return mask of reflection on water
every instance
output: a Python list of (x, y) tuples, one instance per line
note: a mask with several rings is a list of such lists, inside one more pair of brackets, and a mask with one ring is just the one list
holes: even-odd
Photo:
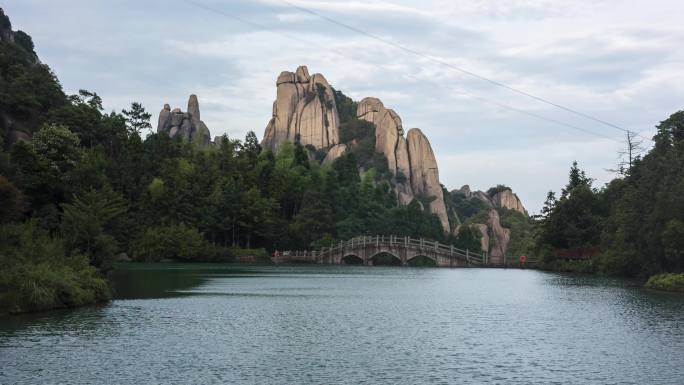
[(277, 384), (438, 383), (590, 383), (681, 384), (684, 365), (684, 297), (643, 291), (635, 282), (601, 277), (564, 275), (520, 270), (419, 268), (344, 266), (281, 266), (135, 264), (122, 266), (113, 276), (117, 298), (111, 305), (0, 319), (0, 383), (251, 383)]

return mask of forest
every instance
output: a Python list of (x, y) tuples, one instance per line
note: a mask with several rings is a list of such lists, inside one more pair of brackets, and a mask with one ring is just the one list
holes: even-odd
[[(536, 254), (542, 257), (547, 264), (562, 270), (566, 268), (583, 271), (644, 278), (654, 274), (669, 272), (674, 273), (684, 271), (684, 111), (678, 111), (658, 124), (652, 148), (642, 156), (636, 155), (626, 161), (618, 171), (620, 175), (601, 188), (595, 187), (591, 178), (582, 171), (576, 162), (572, 165), (567, 183), (558, 196), (553, 192), (549, 192), (541, 214), (537, 217)], [(596, 256), (581, 262), (566, 263), (564, 256), (559, 256), (558, 250), (588, 250)]]

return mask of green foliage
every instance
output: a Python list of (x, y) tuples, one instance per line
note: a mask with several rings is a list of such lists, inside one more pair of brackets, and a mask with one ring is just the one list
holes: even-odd
[(446, 201), (448, 201), (448, 205), (453, 208), (457, 215), (460, 222), (463, 222), (474, 215), (484, 210), (488, 209), (488, 207), (485, 203), (478, 199), (467, 199), (464, 194), (457, 191), (453, 191), (444, 195)]
[(171, 259), (181, 261), (201, 261), (212, 260), (214, 251), (211, 246), (197, 229), (181, 224), (159, 226), (146, 228), (141, 236), (135, 241), (132, 248), (134, 257), (138, 260), (149, 261), (159, 261), (163, 259)]
[(126, 125), (128, 129), (129, 135), (134, 135), (132, 134), (140, 135), (143, 130), (147, 129), (151, 130), (152, 127), (150, 123), (151, 114), (145, 111), (144, 107), (138, 102), (132, 102), (130, 110), (122, 110), (122, 113), (125, 117), (126, 121)]
[(26, 51), (30, 53), (35, 54), (34, 48), (34, 44), (31, 37), (23, 31), (19, 30), (14, 33), (14, 38), (15, 44), (22, 48)]
[(456, 241), (454, 242), (454, 246), (459, 247), (457, 248), (465, 249), (476, 252), (482, 252), (481, 241), (481, 235), (480, 231), (470, 226), (461, 226), (458, 232)]
[(500, 185), (498, 185), (487, 190), (487, 196), (488, 194), (491, 198), (492, 197), (498, 193), (501, 192), (508, 190), (511, 190), (511, 188), (507, 186), (499, 184)]
[(644, 287), (651, 289), (665, 291), (670, 291), (684, 293), (684, 273), (677, 274), (671, 273), (664, 273), (651, 276), (646, 283)]
[(15, 43), (4, 42), (0, 43), (0, 112), (8, 114), (20, 123), (20, 127), (27, 132), (33, 132), (43, 123), (49, 110), (63, 105), (67, 100), (57, 79), (48, 66), (37, 62), (30, 36), (18, 30), (15, 34)]
[(684, 177), (684, 111), (679, 111), (658, 125), (657, 133), (654, 137), (655, 145), (643, 158), (637, 158), (626, 172), (624, 178), (614, 180), (598, 191), (591, 187), (591, 181), (574, 163), (571, 169), (568, 185), (562, 189), (560, 200), (550, 194), (538, 220), (541, 228), (537, 241), (537, 248), (545, 250), (547, 261), (554, 249), (590, 246), (602, 249), (603, 253), (596, 261), (596, 269), (604, 273), (644, 277), (661, 272), (675, 272), (684, 270)]
[(535, 228), (533, 220), (527, 216), (517, 211), (503, 208), (499, 208), (498, 211), (500, 218), (500, 222), (502, 226), (511, 230), (511, 237), (508, 246), (507, 254), (513, 256), (527, 255), (534, 254), (535, 242), (534, 238)]
[(32, 222), (27, 222), (22, 224), (10, 224), (0, 226), (0, 263), (3, 267), (0, 271), (0, 313), (5, 312), (14, 313), (64, 307), (77, 306), (105, 301), (109, 299), (109, 289), (107, 284), (95, 268), (89, 265), (87, 257), (78, 255), (66, 256), (60, 239), (51, 237)]
[(82, 254), (90, 257), (91, 264), (105, 271), (111, 269), (113, 261), (112, 257), (118, 250), (118, 245), (115, 236), (123, 233), (123, 224), (120, 220), (126, 211), (126, 203), (120, 195), (110, 189), (105, 189), (100, 191), (91, 190), (73, 198), (72, 202), (63, 204), (62, 235), (68, 249), (73, 254)]
[(0, 202), (3, 202), (0, 206), (0, 224), (19, 219), (23, 213), (24, 207), (24, 198), (22, 192), (15, 187), (13, 183), (9, 181), (6, 177), (0, 175)]

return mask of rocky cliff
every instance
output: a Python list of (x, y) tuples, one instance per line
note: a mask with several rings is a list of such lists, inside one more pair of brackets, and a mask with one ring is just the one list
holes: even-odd
[(501, 258), (507, 254), (512, 234), (511, 229), (502, 226), (499, 210), (504, 209), (513, 211), (527, 218), (528, 214), (517, 195), (509, 187), (500, 185), (492, 188), (486, 192), (480, 191), (472, 191), (468, 185), (464, 185), (460, 189), (451, 191), (449, 195), (453, 205), (457, 206), (456, 212), (460, 211), (459, 216), (464, 216), (462, 219), (481, 234), (481, 244), (482, 250), (487, 251), (494, 263), (502, 262)]
[(420, 129), (414, 128), (407, 133), (407, 141), (408, 155), (410, 166), (410, 174), (411, 188), (415, 196), (426, 198), (429, 202), (429, 207), (430, 211), (438, 216), (445, 232), (449, 232), (450, 226), (444, 201), (443, 192), (439, 179), (439, 174), (436, 159), (429, 142), (427, 138)]
[(516, 211), (524, 215), (527, 215), (527, 211), (524, 207), (518, 196), (509, 187), (500, 185), (489, 189), (488, 192), (479, 191), (471, 191), (470, 186), (468, 185), (463, 185), (460, 189), (452, 191), (452, 194), (460, 194), (470, 200), (475, 199), (481, 202), (489, 208), (503, 208)]
[(189, 96), (187, 112), (183, 112), (178, 108), (171, 109), (169, 105), (165, 104), (159, 114), (157, 129), (157, 133), (165, 132), (172, 137), (179, 136), (186, 140), (191, 140), (200, 145), (205, 146), (211, 143), (210, 131), (206, 125), (200, 118), (200, 111), (197, 96), (193, 94)]
[[(345, 152), (350, 146), (340, 143), (340, 121), (333, 89), (321, 74), (309, 75), (307, 67), (299, 66), (295, 73), (285, 71), (280, 74), (276, 82), (277, 96), (273, 106), (272, 116), (266, 127), (262, 143), (263, 148), (277, 150), (278, 146), (285, 141), (298, 142), (305, 146), (310, 145), (317, 149), (329, 150), (322, 163), (329, 164)], [(439, 217), (445, 232), (449, 232), (450, 226), (447, 215), (435, 157), (427, 137), (418, 129), (411, 129), (405, 139), (401, 118), (394, 110), (386, 108), (378, 98), (368, 97), (357, 103), (356, 110), (356, 118), (375, 124), (375, 151), (387, 157), (387, 166), (392, 175), (392, 182), (400, 204), (408, 204), (415, 198), (428, 205), (428, 209)]]
[(417, 197), (429, 202), (429, 210), (438, 216), (446, 233), (450, 230), (442, 189), (439, 179), (438, 165), (429, 141), (419, 128), (412, 128), (405, 138), (401, 119), (394, 110), (385, 108), (384, 104), (378, 99), (373, 97), (366, 97), (359, 102), (357, 108), (357, 118), (368, 121), (375, 125), (375, 151), (384, 155), (387, 159), (388, 167), (394, 176), (393, 181), (399, 202), (403, 204), (407, 204)]
[(277, 95), (273, 105), (272, 116), (267, 126), (261, 143), (262, 147), (276, 151), (279, 145), (285, 141), (298, 142), (304, 146), (311, 145), (317, 149), (327, 149), (339, 143), (339, 120), (333, 91), (325, 78), (320, 74), (309, 75), (307, 66), (301, 66), (294, 72), (283, 71), (276, 80)]

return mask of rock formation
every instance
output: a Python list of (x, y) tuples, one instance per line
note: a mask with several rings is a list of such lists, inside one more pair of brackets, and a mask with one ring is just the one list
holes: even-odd
[[(280, 74), (276, 82), (277, 96), (273, 104), (272, 116), (266, 128), (261, 146), (266, 149), (277, 150), (278, 146), (285, 141), (298, 142), (303, 145), (311, 145), (317, 149), (324, 149), (328, 151), (323, 163), (328, 164), (346, 152), (347, 146), (339, 143), (339, 118), (333, 90), (323, 76), (319, 74), (309, 75), (307, 67), (299, 66), (295, 73), (285, 71)], [(356, 118), (375, 124), (375, 151), (384, 154), (388, 161), (388, 167), (394, 176), (392, 181), (400, 204), (407, 204), (417, 197), (423, 201), (429, 201), (428, 209), (438, 216), (446, 233), (450, 228), (438, 174), (437, 163), (429, 142), (419, 129), (412, 129), (405, 139), (401, 120), (396, 112), (385, 107), (378, 98), (368, 97), (361, 100), (357, 105)]]
[(416, 196), (421, 196), (431, 200), (429, 204), (430, 211), (438, 216), (445, 232), (449, 232), (450, 228), (445, 206), (442, 188), (440, 183), (437, 162), (428, 140), (419, 128), (414, 128), (408, 131), (406, 142), (407, 141), (408, 154), (410, 165), (410, 177), (411, 189)]
[(5, 15), (4, 10), (0, 7), (0, 42), (14, 43), (14, 35), (9, 17)]
[(394, 110), (385, 108), (383, 104), (379, 99), (372, 97), (363, 98), (358, 104), (357, 109), (357, 118), (371, 122), (375, 125), (375, 137), (376, 141), (375, 148), (376, 152), (384, 154), (388, 162), (388, 168), (395, 176), (394, 180), (395, 188), (399, 201), (403, 204), (408, 204), (415, 197), (411, 185), (411, 167), (407, 142), (405, 138), (401, 119)]
[(172, 137), (179, 136), (186, 140), (190, 140), (202, 146), (208, 145), (211, 141), (210, 131), (204, 122), (200, 118), (200, 111), (197, 96), (193, 94), (189, 98), (187, 112), (183, 112), (178, 108), (171, 109), (169, 104), (165, 104), (159, 114), (157, 130), (157, 133), (165, 132)]
[(275, 151), (281, 143), (285, 141), (298, 142), (304, 146), (311, 145), (318, 149), (327, 149), (339, 143), (339, 120), (333, 91), (325, 78), (320, 74), (309, 75), (307, 66), (299, 66), (295, 73), (285, 71), (280, 74), (276, 82), (277, 96), (273, 104), (272, 117), (267, 126), (261, 144), (263, 148)]
[(488, 219), (486, 224), (479, 223), (471, 225), (474, 228), (479, 231), (481, 237), (480, 241), (482, 250), (488, 253), (489, 259), (492, 263), (497, 264), (503, 263), (503, 258), (506, 254), (510, 240), (510, 229), (504, 228), (501, 224), (498, 212), (494, 209), (490, 209), (488, 212)]
[(527, 212), (517, 195), (513, 193), (511, 189), (506, 189), (497, 193), (491, 198), (492, 202), (495, 207), (504, 208), (517, 211), (527, 216)]
[(337, 144), (330, 148), (330, 149), (322, 162), (323, 165), (331, 164), (334, 160), (338, 158), (345, 152), (347, 148), (345, 144)]
[(460, 189), (451, 191), (454, 193), (458, 193), (463, 195), (467, 199), (476, 199), (480, 201), (490, 208), (505, 208), (519, 212), (524, 215), (528, 215), (527, 211), (524, 207), (518, 196), (509, 188), (505, 187), (501, 189), (495, 189), (495, 191), (492, 195), (482, 191), (471, 191), (469, 185), (463, 185)]
[(450, 227), (439, 177), (437, 162), (427, 137), (417, 128), (411, 129), (405, 138), (401, 119), (394, 110), (386, 108), (379, 99), (372, 97), (366, 97), (359, 102), (357, 108), (357, 118), (374, 123), (375, 127), (375, 151), (384, 154), (388, 162), (388, 168), (395, 176), (394, 180), (395, 188), (399, 201), (403, 204), (408, 204), (416, 197), (422, 197), (430, 200), (429, 210), (440, 218), (443, 228), (447, 233)]
[(482, 236), (481, 240), (482, 250), (488, 252), (493, 263), (503, 262), (501, 259), (507, 252), (511, 236), (510, 229), (505, 228), (501, 225), (499, 213), (496, 209), (504, 209), (513, 210), (527, 216), (527, 212), (516, 194), (514, 194), (510, 188), (503, 186), (498, 186), (489, 190), (489, 194), (482, 191), (472, 191), (468, 185), (464, 185), (460, 189), (451, 191), (451, 194), (459, 194), (467, 200), (478, 201), (482, 203), (487, 211), (487, 218), (479, 220), (486, 223), (475, 223), (470, 225), (479, 231)]

